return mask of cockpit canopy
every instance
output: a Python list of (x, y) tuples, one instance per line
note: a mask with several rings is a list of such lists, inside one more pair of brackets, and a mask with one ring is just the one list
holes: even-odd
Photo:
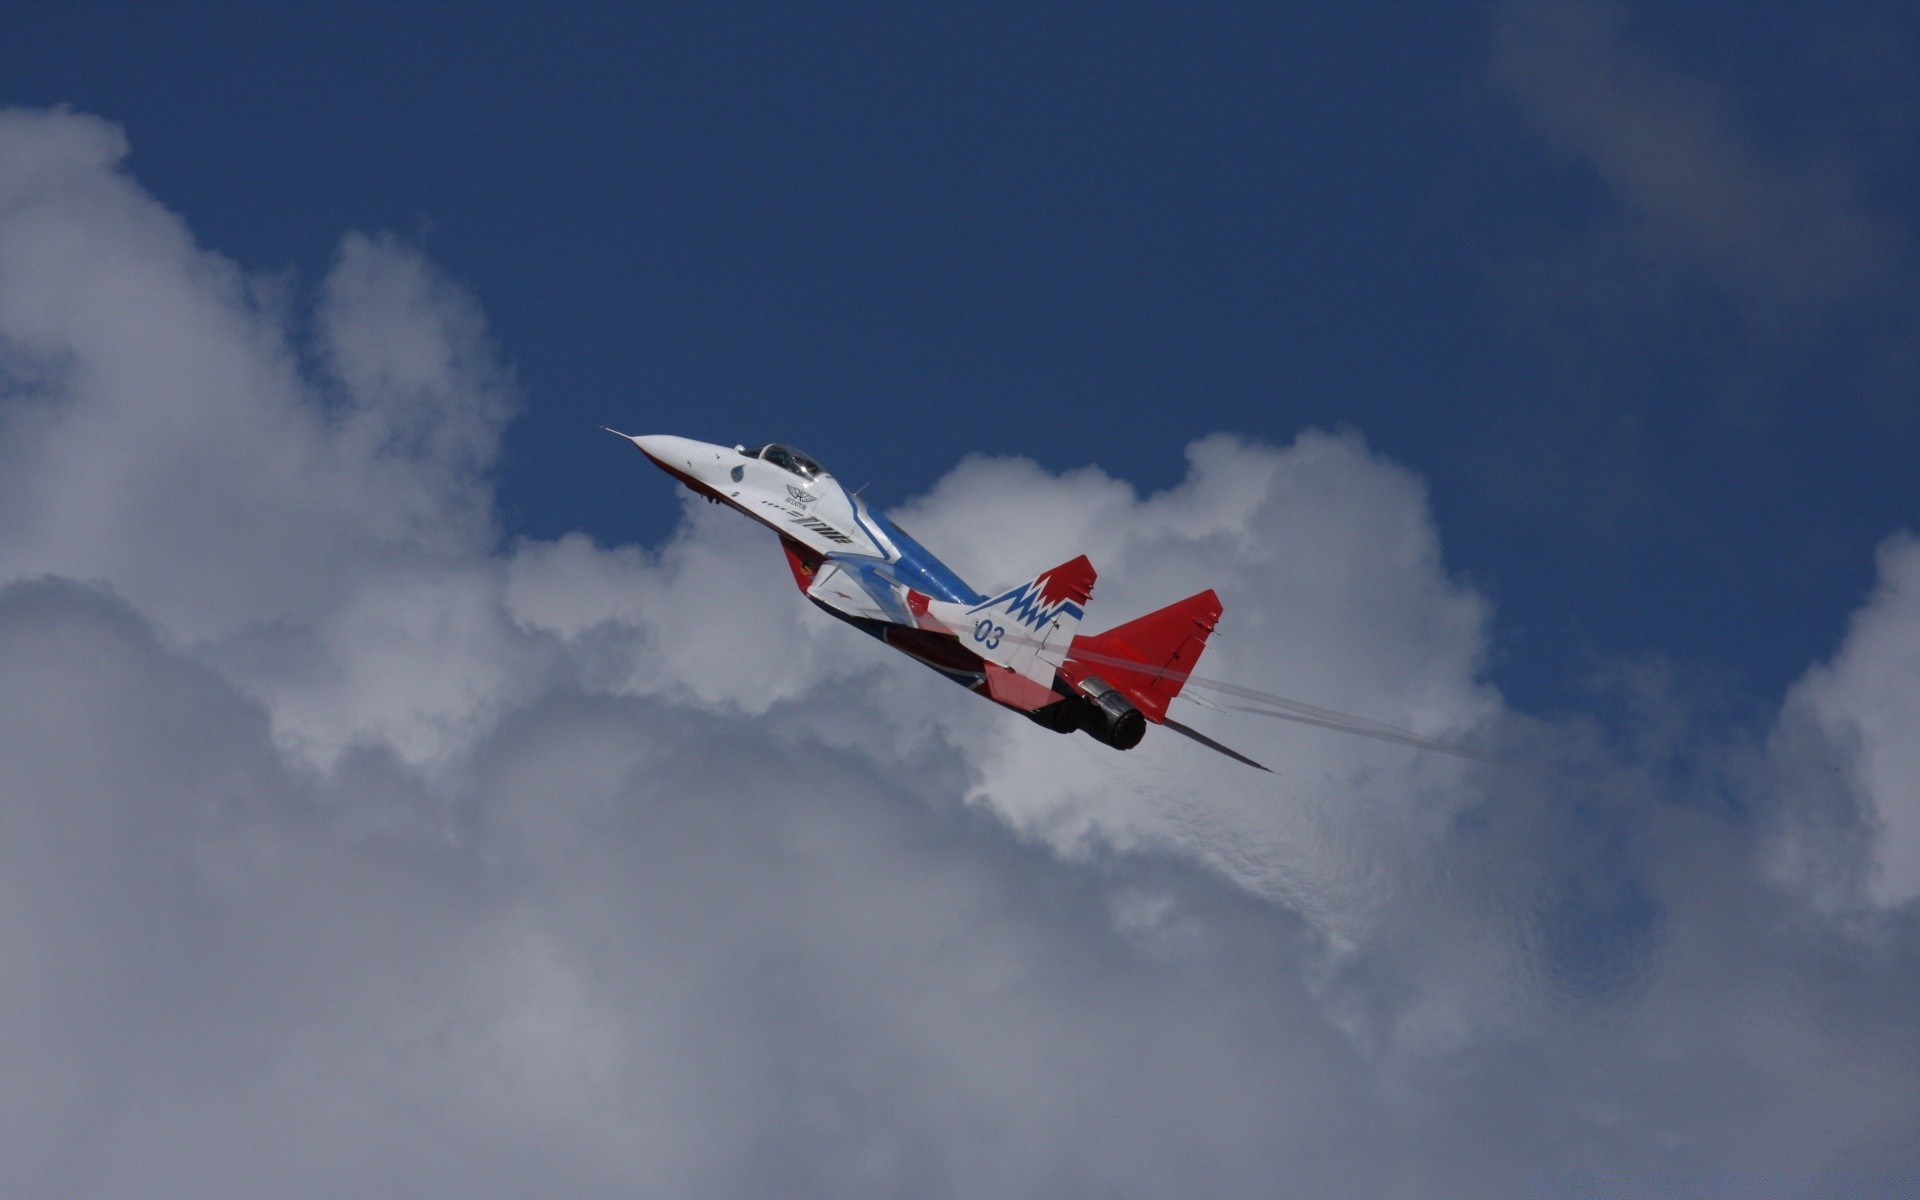
[(810, 481), (825, 473), (822, 467), (809, 456), (788, 446), (777, 444), (769, 444), (759, 447), (742, 447), (739, 452), (747, 457), (759, 459), (788, 471)]

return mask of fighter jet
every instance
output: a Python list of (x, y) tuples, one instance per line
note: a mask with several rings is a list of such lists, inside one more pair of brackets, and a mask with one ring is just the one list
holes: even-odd
[(777, 533), (798, 589), (818, 607), (973, 691), (1061, 735), (1078, 731), (1120, 751), (1138, 746), (1150, 725), (1165, 727), (1251, 767), (1269, 769), (1167, 716), (1169, 704), (1182, 692), (1224, 610), (1218, 596), (1209, 589), (1096, 635), (1078, 631), (1096, 580), (1095, 568), (1083, 554), (993, 595), (978, 590), (804, 453), (782, 444), (727, 447), (669, 435), (634, 436), (607, 430), (631, 442), (662, 470), (711, 502), (726, 504)]

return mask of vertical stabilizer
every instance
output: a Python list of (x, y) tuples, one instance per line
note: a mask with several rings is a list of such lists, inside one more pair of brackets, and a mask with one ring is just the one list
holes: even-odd
[(964, 645), (983, 658), (1049, 690), (1067, 656), (1097, 575), (1090, 561), (1083, 554), (989, 600), (967, 608), (953, 624)]

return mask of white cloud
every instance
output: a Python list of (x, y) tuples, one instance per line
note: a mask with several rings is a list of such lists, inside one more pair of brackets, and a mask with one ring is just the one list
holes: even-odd
[(85, 116), (11, 111), (0, 117), (0, 356), (10, 395), (0, 459), (9, 519), (0, 528), (0, 572), (12, 577), (40, 571), (106, 581), (180, 637), (218, 639), (265, 622), (312, 619), (331, 609), (361, 576), (396, 563), (475, 556), (491, 538), (490, 496), (477, 471), (489, 464), (511, 393), (483, 344), (475, 309), (419, 256), (393, 243), (349, 236), (322, 293), (319, 351), (333, 374), (307, 380), (279, 313), (258, 303), (237, 266), (194, 245), (184, 225), (117, 168), (126, 146), (118, 130)]
[(1866, 888), (1879, 905), (1900, 905), (1920, 895), (1920, 543), (1905, 535), (1888, 540), (1878, 554), (1879, 582), (1868, 602), (1856, 613), (1846, 639), (1832, 661), (1812, 669), (1790, 696), (1788, 721), (1809, 720), (1825, 735), (1827, 755), (1839, 762), (1865, 825), (1871, 858)]
[[(980, 581), (1015, 580), (1084, 550), (1103, 571), (1087, 620), (1095, 629), (1116, 624), (1210, 585), (1226, 606), (1221, 632), (1200, 673), (1246, 681), (1447, 739), (1490, 726), (1500, 707), (1496, 694), (1475, 680), (1486, 645), (1487, 604), (1446, 575), (1420, 481), (1370, 454), (1356, 437), (1309, 433), (1282, 451), (1216, 435), (1189, 447), (1190, 474), (1178, 487), (1143, 499), (1094, 468), (1053, 478), (1026, 461), (968, 460), (900, 517), (917, 536), (952, 553), (956, 567)], [(1474, 795), (1459, 761), (1387, 748), (1319, 730), (1185, 709), (1183, 718), (1277, 768), (1277, 778), (1249, 772), (1164, 733), (1128, 757), (1034, 729), (980, 731), (981, 797), (1022, 827), (1043, 831), (1065, 850), (1087, 836), (1118, 844), (1161, 843), (1187, 848), (1250, 886), (1315, 907), (1357, 912), (1351, 889), (1373, 893), (1393, 886), (1387, 860), (1432, 838)]]
[[(497, 546), (484, 476), (514, 398), (473, 302), (407, 246), (350, 236), (319, 294), (314, 346), (123, 172), (118, 130), (68, 113), (0, 117), (0, 1075), (0, 1192), (67, 1195), (1180, 1194), (1344, 1196), (1514, 1194), (1557, 1172), (1913, 1171), (1916, 967), (1898, 948), (1870, 963), (1821, 909), (1755, 866), (1771, 843), (1721, 793), (1799, 813), (1789, 766), (1705, 740), (1657, 694), (1633, 743), (1585, 720), (1530, 721), (1480, 681), (1489, 606), (1447, 571), (1421, 482), (1349, 436), (1311, 433), (1280, 449), (1217, 436), (1194, 443), (1183, 483), (1147, 497), (1094, 469), (1053, 476), (1022, 460), (965, 461), (900, 517), (978, 583), (1021, 578), (1084, 549), (1104, 572), (1089, 619), (1096, 628), (1215, 585), (1228, 616), (1204, 670), (1448, 737), (1473, 731), (1503, 746), (1505, 770), (1216, 713), (1190, 718), (1280, 769), (1263, 777), (1162, 733), (1128, 754), (1032, 728), (819, 614), (796, 595), (770, 538), (698, 503), (661, 548), (598, 547), (583, 537)], [(1828, 671), (1808, 679), (1813, 737), (1856, 737), (1859, 788), (1900, 787), (1901, 694), (1883, 651), (1910, 622), (1909, 548), (1882, 560), (1887, 582)], [(1884, 809), (1878, 838), (1830, 853), (1904, 854)], [(1911, 914), (1867, 913), (1901, 947)], [(1730, 763), (1677, 779), (1670, 758)]]

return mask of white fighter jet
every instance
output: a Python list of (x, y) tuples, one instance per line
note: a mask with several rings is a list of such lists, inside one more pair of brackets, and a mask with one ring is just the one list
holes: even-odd
[(660, 468), (711, 501), (728, 505), (777, 533), (799, 590), (822, 609), (972, 690), (1060, 734), (1081, 731), (1116, 749), (1131, 749), (1153, 724), (1169, 728), (1252, 767), (1267, 768), (1167, 716), (1169, 703), (1182, 692), (1222, 613), (1221, 600), (1209, 589), (1094, 636), (1078, 632), (1097, 574), (1084, 554), (992, 595), (979, 591), (806, 455), (781, 444), (727, 447), (669, 435), (632, 436), (608, 430), (630, 441)]

